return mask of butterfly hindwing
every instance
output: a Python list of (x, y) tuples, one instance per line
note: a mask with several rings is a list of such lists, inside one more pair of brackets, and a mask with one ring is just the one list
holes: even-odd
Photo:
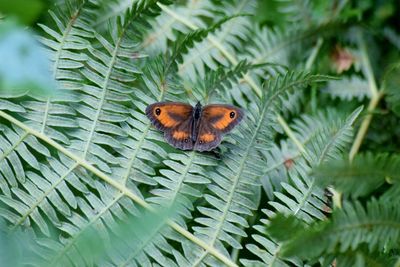
[(164, 131), (164, 136), (168, 143), (175, 147), (179, 149), (186, 150), (193, 150), (194, 146), (194, 142), (192, 140), (192, 127), (193, 119), (191, 116), (190, 118), (184, 121), (180, 124), (172, 129), (168, 129)]
[(146, 114), (156, 128), (164, 132), (164, 136), (168, 143), (177, 148), (185, 150), (192, 150), (194, 145), (192, 139), (193, 108), (191, 105), (182, 103), (174, 102), (158, 102), (148, 106), (146, 109)]
[(222, 137), (222, 133), (214, 129), (210, 123), (206, 121), (202, 120), (201, 119), (201, 124), (200, 124), (197, 136), (197, 139), (194, 146), (194, 149), (198, 151), (209, 151), (216, 147), (221, 143)]

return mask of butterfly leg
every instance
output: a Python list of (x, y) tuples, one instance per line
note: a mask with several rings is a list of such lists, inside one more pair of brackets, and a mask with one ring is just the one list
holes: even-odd
[(215, 157), (215, 158), (219, 160), (222, 159), (222, 155), (221, 151), (222, 152), (220, 148), (218, 147), (215, 148), (210, 151), (206, 151), (206, 153), (210, 155)]

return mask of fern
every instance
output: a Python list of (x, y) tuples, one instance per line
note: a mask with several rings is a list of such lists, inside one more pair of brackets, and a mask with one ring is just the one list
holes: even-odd
[[(301, 175), (308, 172), (309, 168), (306, 163), (300, 147), (297, 146), (290, 138), (286, 140), (282, 140), (278, 146), (274, 144), (272, 148), (264, 153), (263, 155), (268, 163), (268, 165), (261, 180), (265, 191), (271, 200), (273, 197), (273, 191), (280, 191), (282, 182), (288, 182), (291, 175)], [(334, 132), (344, 122), (339, 122), (338, 118), (343, 117), (343, 115), (331, 109), (328, 110), (314, 115), (303, 115), (299, 118), (295, 118), (290, 126), (293, 131), (294, 137), (307, 149), (323, 131)]]
[(333, 98), (338, 97), (343, 100), (351, 100), (357, 98), (359, 101), (366, 97), (370, 98), (370, 94), (369, 87), (367, 81), (363, 80), (358, 77), (351, 77), (347, 79), (336, 81), (330, 81), (325, 91), (327, 93), (333, 97)]
[[(330, 264), (335, 257), (342, 264), (376, 264), (389, 252), (396, 256), (397, 231), (379, 224), (377, 215), (395, 223), (397, 213), (388, 211), (397, 207), (399, 188), (396, 182), (396, 156), (355, 155), (351, 166), (343, 156), (352, 140), (353, 126), (361, 107), (345, 118), (329, 105), (349, 97), (370, 96), (359, 86), (351, 93), (333, 101), (319, 93), (320, 83), (328, 81), (330, 87), (339, 84), (329, 76), (309, 73), (301, 69), (308, 56), (306, 68), (321, 71), (318, 66), (329, 64), (318, 58), (328, 52), (331, 42), (342, 41), (327, 30), (344, 6), (341, 2), (338, 7), (319, 3), (280, 1), (278, 13), (288, 21), (280, 28), (260, 26), (252, 16), (242, 15), (255, 13), (258, 2), (250, 0), (220, 1), (186, 1), (148, 0), (130, 1), (66, 0), (51, 8), (49, 21), (44, 15), (38, 38), (46, 49), (52, 64), (52, 79), (58, 81), (54, 95), (10, 92), (11, 88), (2, 88), (0, 103), (0, 215), (6, 222), (0, 225), (0, 233), (7, 233), (6, 242), (21, 241), (24, 256), (16, 264), (35, 266), (173, 266), (303, 265), (317, 263)], [(160, 132), (153, 129), (144, 112), (146, 106), (159, 101), (230, 103), (245, 109), (246, 117), (234, 131), (225, 137), (217, 152), (205, 153), (178, 150), (168, 145)], [(349, 236), (363, 235), (349, 247), (347, 236), (332, 234), (332, 240), (348, 252), (326, 246), (312, 255), (291, 255), (285, 246), (305, 233), (324, 234), (314, 230), (340, 229), (356, 222), (362, 227), (349, 230)], [(367, 183), (370, 187), (352, 191), (364, 205), (351, 203), (343, 186), (354, 188), (357, 183), (342, 173), (362, 165), (366, 162), (377, 167), (394, 180), (376, 173), (368, 174), (376, 184)], [(275, 225), (274, 217), (281, 213), (291, 217), (292, 237), (266, 234), (266, 225)], [(395, 75), (389, 70), (379, 83), (388, 95), (384, 98), (396, 112)], [(343, 192), (344, 211), (329, 206), (322, 187), (328, 184)], [(361, 142), (372, 116), (367, 115), (354, 142)], [(369, 86), (374, 84), (365, 51), (363, 55)], [(374, 231), (366, 234), (362, 222), (373, 223)], [(354, 109), (353, 102), (346, 102), (344, 110)], [(380, 101), (381, 93), (371, 96), (371, 101)], [(378, 236), (379, 231), (392, 233), (393, 240), (386, 235)], [(344, 79), (340, 82), (347, 88), (353, 81)], [(371, 113), (379, 102), (373, 102), (368, 108)], [(373, 193), (379, 200), (367, 199)], [(392, 203), (391, 209), (385, 206), (386, 201)], [(333, 221), (328, 216), (334, 208)], [(333, 16), (320, 16), (331, 11)], [(352, 155), (358, 154), (353, 144)]]
[(273, 0), (278, 3), (278, 5), (277, 9), (281, 15), (285, 16), (286, 20), (287, 20), (292, 23), (295, 23), (301, 21), (309, 21), (311, 18), (311, 6), (310, 1), (297, 1), (277, 0)]
[(400, 96), (399, 92), (398, 83), (399, 63), (395, 63), (389, 67), (385, 74), (384, 81), (384, 87), (388, 94), (387, 98), (386, 98), (391, 108), (395, 113), (395, 114), (400, 115), (400, 108), (398, 103), (399, 103)]
[(197, 43), (205, 39), (207, 35), (215, 31), (221, 27), (221, 25), (233, 18), (237, 17), (239, 15), (236, 15), (223, 18), (219, 21), (212, 25), (212, 27), (205, 29), (197, 29), (187, 34), (180, 40), (176, 41), (172, 52), (167, 61), (167, 65), (166, 69), (167, 73), (171, 65), (175, 65), (175, 60), (177, 64), (183, 62), (183, 55), (187, 53), (189, 49), (193, 47), (195, 43)]
[[(270, 221), (269, 232), (284, 243), (280, 253), (284, 256), (296, 255), (305, 259), (317, 259), (323, 252), (338, 255), (347, 251), (361, 249), (364, 243), (370, 252), (379, 251), (392, 248), (398, 244), (399, 233), (398, 226), (399, 217), (398, 210), (398, 204), (394, 203), (388, 204), (374, 199), (368, 202), (366, 209), (358, 202), (353, 204), (347, 203), (343, 206), (343, 210), (339, 210), (333, 213), (332, 221), (328, 222), (318, 222), (309, 226), (305, 225), (301, 222), (293, 218), (285, 218), (278, 216)], [(294, 228), (295, 237), (289, 241), (285, 242), (288, 238), (287, 233), (282, 233), (282, 225)]]
[(314, 174), (318, 179), (319, 183), (323, 185), (333, 184), (337, 190), (354, 197), (366, 196), (383, 184), (387, 180), (390, 182), (397, 182), (399, 179), (399, 172), (398, 168), (399, 164), (399, 159), (397, 155), (380, 154), (374, 155), (370, 153), (357, 155), (350, 164), (349, 159), (343, 159), (329, 162), (320, 166), (314, 170)]
[[(297, 159), (286, 159), (291, 161), (287, 166), (288, 169), (293, 169), (289, 173), (289, 181), (281, 182), (282, 190), (274, 192), (276, 200), (268, 203), (272, 208), (268, 210), (264, 210), (265, 214), (270, 217), (277, 213), (289, 214), (307, 222), (311, 222), (318, 219), (321, 220), (325, 218), (324, 211), (326, 207), (323, 190), (316, 183), (315, 177), (310, 177), (311, 169), (313, 166), (317, 166), (331, 157), (341, 157), (337, 152), (344, 148), (349, 141), (349, 135), (351, 135), (352, 125), (361, 110), (359, 108), (345, 120), (333, 123), (328, 121), (325, 127), (321, 127), (312, 137), (301, 138), (302, 131), (298, 131), (297, 137), (307, 141), (301, 157)], [(254, 227), (260, 234), (253, 235), (253, 239), (259, 244), (249, 244), (246, 246), (249, 251), (259, 256), (263, 262), (244, 260), (242, 262), (248, 265), (256, 262), (258, 264), (289, 264), (283, 260), (287, 260), (301, 267), (302, 263), (298, 258), (292, 257), (285, 259), (280, 254), (281, 249), (279, 243), (275, 240), (268, 236), (264, 236), (265, 230), (264, 226), (257, 225)], [(319, 124), (315, 121), (309, 124), (314, 126)], [(275, 167), (274, 161), (270, 164)], [(313, 133), (309, 129), (307, 133)]]
[[(255, 127), (247, 124), (245, 130), (242, 127), (241, 136), (252, 136), (246, 141), (238, 136), (233, 136), (237, 142), (237, 146), (231, 148), (229, 152), (224, 155), (222, 162), (218, 165), (214, 174), (210, 173), (215, 184), (208, 185), (209, 192), (204, 196), (209, 205), (197, 208), (204, 215), (196, 220), (201, 225), (194, 228), (198, 235), (209, 242), (212, 245), (222, 249), (227, 255), (222, 242), (240, 250), (241, 246), (231, 235), (247, 236), (240, 227), (248, 227), (247, 223), (239, 217), (246, 215), (250, 215), (252, 210), (256, 208), (256, 199), (250, 197), (255, 193), (259, 184), (257, 179), (260, 175), (260, 167), (263, 163), (257, 154), (251, 153), (252, 149), (261, 149), (258, 143), (266, 143), (270, 142), (265, 136), (270, 136), (271, 128), (269, 124), (271, 116), (276, 105), (278, 105), (280, 95), (292, 90), (301, 88), (309, 83), (323, 80), (323, 77), (309, 75), (302, 73), (289, 73), (282, 77), (279, 77), (275, 80), (271, 80), (268, 84), (268, 92), (267, 101), (261, 102), (259, 108), (247, 115), (256, 122)], [(207, 253), (203, 252), (198, 254), (196, 261), (198, 263), (204, 259), (208, 262), (212, 259), (206, 258)]]

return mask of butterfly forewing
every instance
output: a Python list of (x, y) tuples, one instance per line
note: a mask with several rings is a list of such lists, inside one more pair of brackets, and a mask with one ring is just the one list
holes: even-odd
[(146, 114), (149, 118), (154, 126), (159, 130), (164, 131), (164, 136), (168, 143), (177, 148), (185, 150), (192, 150), (194, 145), (191, 140), (192, 138), (193, 108), (191, 105), (182, 103), (174, 102), (159, 102), (149, 105), (146, 109)]
[(212, 105), (208, 105), (203, 108), (201, 117), (205, 121), (209, 122), (213, 128), (219, 132), (226, 133), (233, 129), (242, 119), (244, 114), (241, 109), (231, 105), (214, 104)]
[(163, 131), (166, 129), (170, 129), (176, 127), (182, 123), (186, 120), (192, 118), (193, 108), (191, 105), (177, 102), (158, 102), (148, 106), (146, 109), (146, 114), (156, 128)]

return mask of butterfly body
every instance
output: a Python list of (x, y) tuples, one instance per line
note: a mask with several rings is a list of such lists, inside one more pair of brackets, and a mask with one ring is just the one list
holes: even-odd
[(199, 103), (194, 107), (188, 104), (176, 102), (157, 102), (146, 107), (146, 114), (156, 128), (164, 132), (164, 136), (168, 143), (177, 148), (185, 150), (209, 151), (218, 146), (221, 142), (223, 135), (228, 132), (242, 120), (243, 116), (243, 111), (236, 107), (230, 105), (216, 104), (203, 106)]

